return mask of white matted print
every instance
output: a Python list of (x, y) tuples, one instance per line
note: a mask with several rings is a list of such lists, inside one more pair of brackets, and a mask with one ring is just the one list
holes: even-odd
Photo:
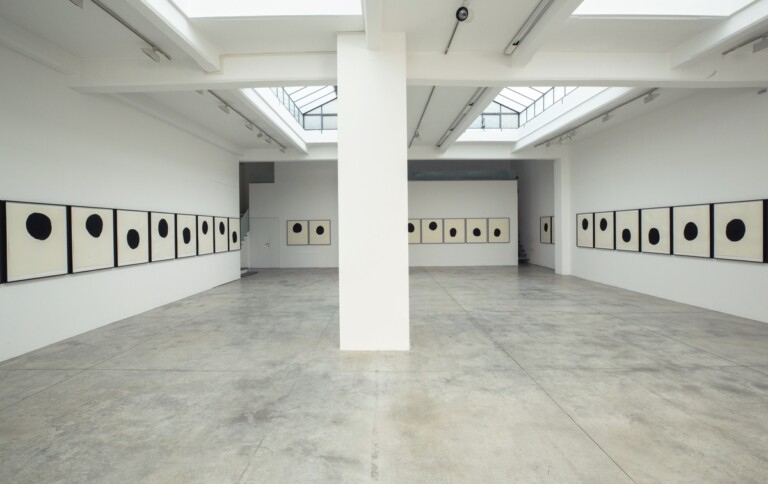
[(308, 222), (305, 220), (287, 220), (287, 245), (308, 245), (309, 241), (308, 230)]
[(488, 243), (488, 220), (483, 218), (484, 219), (467, 219), (466, 223), (467, 241), (469, 243)]
[(641, 209), (641, 220), (642, 234), (641, 250), (646, 253), (671, 254), (671, 208)]
[(421, 221), (418, 219), (410, 219), (408, 222), (408, 236), (409, 244), (421, 244)]
[(614, 212), (600, 212), (594, 214), (594, 248), (614, 250), (615, 248), (615, 227)]
[(490, 218), (488, 221), (488, 238), (490, 243), (510, 243), (509, 218)]
[(133, 211), (127, 210), (116, 210), (116, 225), (117, 266), (124, 266), (144, 263), (149, 262), (149, 233), (148, 228), (149, 216), (148, 212)]
[(540, 217), (540, 243), (547, 244), (552, 244), (552, 237), (551, 224), (552, 216), (547, 216), (545, 217)]
[(439, 243), (443, 243), (443, 223), (442, 219), (421, 219), (421, 227), (422, 243), (426, 244)]
[(174, 259), (176, 250), (175, 237), (175, 218), (173, 214), (152, 212), (150, 216), (151, 258), (151, 262)]
[(67, 210), (65, 206), (11, 202), (6, 202), (5, 216), (7, 280), (9, 282), (66, 274), (68, 269)]
[(577, 215), (577, 247), (594, 248), (594, 213), (582, 213)]
[(710, 204), (700, 205), (673, 207), (673, 254), (676, 255), (711, 258), (711, 208)]
[(764, 201), (744, 201), (744, 202), (714, 204), (714, 258), (758, 262), (764, 262)]
[(444, 243), (448, 244), (465, 243), (465, 219), (443, 219), (444, 239)]
[(640, 251), (640, 225), (639, 210), (627, 210), (625, 211), (617, 211), (615, 214), (616, 236), (616, 249), (626, 251)]
[(197, 217), (193, 215), (184, 215), (180, 214), (176, 216), (176, 229), (177, 257), (181, 258), (193, 256), (197, 255)]
[(220, 217), (214, 217), (214, 244), (215, 252), (218, 253), (229, 251), (229, 237), (228, 218)]
[(331, 245), (331, 237), (330, 220), (313, 220), (309, 222), (309, 245)]
[(214, 218), (211, 216), (197, 216), (197, 241), (198, 247), (197, 254), (200, 255), (212, 254), (214, 251)]
[(229, 218), (229, 251), (236, 251), (241, 249), (240, 219), (234, 218)]
[(72, 272), (76, 273), (109, 268), (113, 268), (115, 264), (114, 223), (114, 210), (110, 209), (79, 207), (71, 207), (70, 220), (71, 230)]

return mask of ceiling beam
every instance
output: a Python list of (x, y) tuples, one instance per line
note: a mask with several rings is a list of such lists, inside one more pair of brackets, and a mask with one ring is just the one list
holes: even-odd
[(768, 0), (759, 0), (707, 30), (691, 38), (671, 51), (669, 55), (669, 63), (672, 68), (681, 68), (689, 65), (713, 53), (719, 54), (725, 50), (744, 40), (751, 35), (763, 33), (768, 30)]
[(77, 72), (79, 68), (79, 61), (75, 56), (55, 45), (43, 39), (0, 17), (0, 44), (8, 48), (40, 63), (60, 73), (67, 75)]
[(502, 88), (497, 87), (495, 88), (486, 88), (480, 97), (478, 97), (472, 106), (466, 105), (463, 108), (457, 115), (456, 119), (458, 122), (452, 131), (450, 131), (445, 139), (436, 148), (437, 152), (441, 153), (445, 153), (468, 128), (472, 123), (483, 111), (499, 93)]
[[(287, 140), (287, 146), (297, 149), (300, 153), (308, 153), (306, 144), (304, 140), (299, 134), (288, 122), (294, 118), (285, 119), (291, 115), (279, 102), (274, 94), (266, 88), (261, 89), (245, 89), (234, 91), (233, 95), (247, 106), (252, 113), (259, 119), (264, 120), (264, 124), (259, 127), (266, 128), (269, 133), (274, 133), (279, 134), (281, 138)], [(282, 114), (286, 114), (286, 118), (283, 117)]]
[(367, 46), (369, 50), (379, 50), (381, 46), (383, 29), (383, 0), (362, 0), (363, 13), (366, 36)]
[(81, 92), (96, 93), (133, 92), (149, 92), (216, 89), (239, 89), (251, 87), (259, 87), (324, 84), (333, 85), (336, 81), (336, 53), (306, 54), (231, 56), (222, 56), (222, 72), (213, 74), (203, 73), (194, 61), (182, 59), (162, 64), (150, 63), (138, 60), (98, 61), (82, 61), (82, 70), (69, 78), (69, 86)]
[(195, 28), (181, 12), (167, 0), (127, 0), (128, 4), (157, 28), (168, 38), (188, 55), (207, 73), (220, 72), (221, 67), (220, 54), (210, 41), (201, 34)]
[[(556, 0), (537, 24), (509, 57), (510, 65), (516, 67), (523, 67), (529, 63), (545, 42), (549, 39), (561, 29), (573, 13), (579, 6), (583, 0)], [(516, 34), (513, 31), (511, 35)]]

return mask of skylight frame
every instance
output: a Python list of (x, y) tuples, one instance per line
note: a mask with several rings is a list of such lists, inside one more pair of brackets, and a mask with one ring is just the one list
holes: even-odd
[(318, 16), (362, 16), (362, 6), (360, 0), (324, 0), (320, 3), (316, 0), (281, 0), (277, 2), (258, 2), (251, 0), (171, 0), (175, 7), (188, 18), (238, 18), (271, 17)]

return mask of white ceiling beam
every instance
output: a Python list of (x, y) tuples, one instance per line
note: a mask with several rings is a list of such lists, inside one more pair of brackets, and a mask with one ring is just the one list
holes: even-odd
[(233, 95), (245, 104), (254, 115), (265, 122), (265, 126), (259, 125), (264, 128), (271, 134), (278, 134), (280, 138), (287, 140), (287, 147), (291, 147), (296, 149), (303, 154), (308, 152), (306, 144), (304, 140), (298, 132), (289, 123), (292, 119), (297, 126), (297, 124), (293, 118), (287, 119), (280, 115), (285, 114), (288, 118), (290, 115), (287, 111), (279, 102), (277, 98), (272, 92), (265, 88), (257, 90), (253, 89), (246, 89), (234, 91)]
[(418, 52), (407, 54), (407, 68), (408, 84), (414, 86), (484, 86), (581, 85), (613, 87), (618, 86), (657, 87), (762, 87), (768, 77), (768, 64), (752, 57), (727, 62), (699, 63), (680, 69), (669, 69), (668, 54), (588, 53), (570, 53), (540, 52), (525, 68), (511, 67), (503, 60), (503, 54), (468, 52), (455, 52), (448, 56), (437, 53)]
[(759, 0), (705, 31), (693, 37), (672, 50), (669, 55), (669, 63), (672, 68), (681, 68), (689, 65), (713, 53), (719, 53), (745, 40), (751, 35), (761, 34), (768, 30), (768, 0)]
[[(436, 147), (437, 152), (441, 153), (445, 153), (468, 128), (471, 124), (483, 111), (499, 93), (502, 88), (496, 87), (486, 88), (485, 91), (466, 112), (463, 117), (440, 146)], [(461, 113), (457, 113), (457, 119), (466, 107), (464, 106)]]
[(75, 56), (55, 45), (43, 39), (0, 17), (0, 44), (63, 74), (68, 75), (76, 72), (79, 68), (79, 61)]
[(220, 53), (206, 37), (199, 33), (184, 15), (173, 5), (167, 0), (127, 0), (127, 3), (162, 32), (166, 36), (188, 55), (207, 73), (219, 72), (221, 68)]
[[(511, 66), (518, 67), (523, 67), (529, 63), (545, 42), (549, 39), (561, 29), (573, 13), (579, 6), (583, 0), (556, 0), (537, 24), (509, 57)], [(511, 32), (510, 39), (516, 34), (516, 32)]]
[(369, 50), (379, 50), (381, 45), (383, 29), (383, 0), (361, 0), (362, 4), (366, 36), (367, 46)]
[(182, 59), (160, 64), (148, 62), (142, 59), (109, 61), (82, 61), (81, 71), (69, 78), (69, 86), (81, 92), (96, 93), (133, 92), (150, 92), (211, 89), (239, 89), (251, 87), (267, 87), (281, 85), (333, 85), (336, 81), (336, 53), (316, 53), (310, 54), (263, 55), (222, 57), (222, 72), (214, 74), (207, 74), (201, 71), (195, 62)]

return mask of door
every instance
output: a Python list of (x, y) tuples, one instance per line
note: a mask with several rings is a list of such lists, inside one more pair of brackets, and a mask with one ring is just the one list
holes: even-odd
[(279, 249), (280, 245), (279, 240), (279, 219), (271, 217), (252, 217), (250, 220), (250, 230), (251, 268), (276, 268), (280, 266), (279, 259)]

